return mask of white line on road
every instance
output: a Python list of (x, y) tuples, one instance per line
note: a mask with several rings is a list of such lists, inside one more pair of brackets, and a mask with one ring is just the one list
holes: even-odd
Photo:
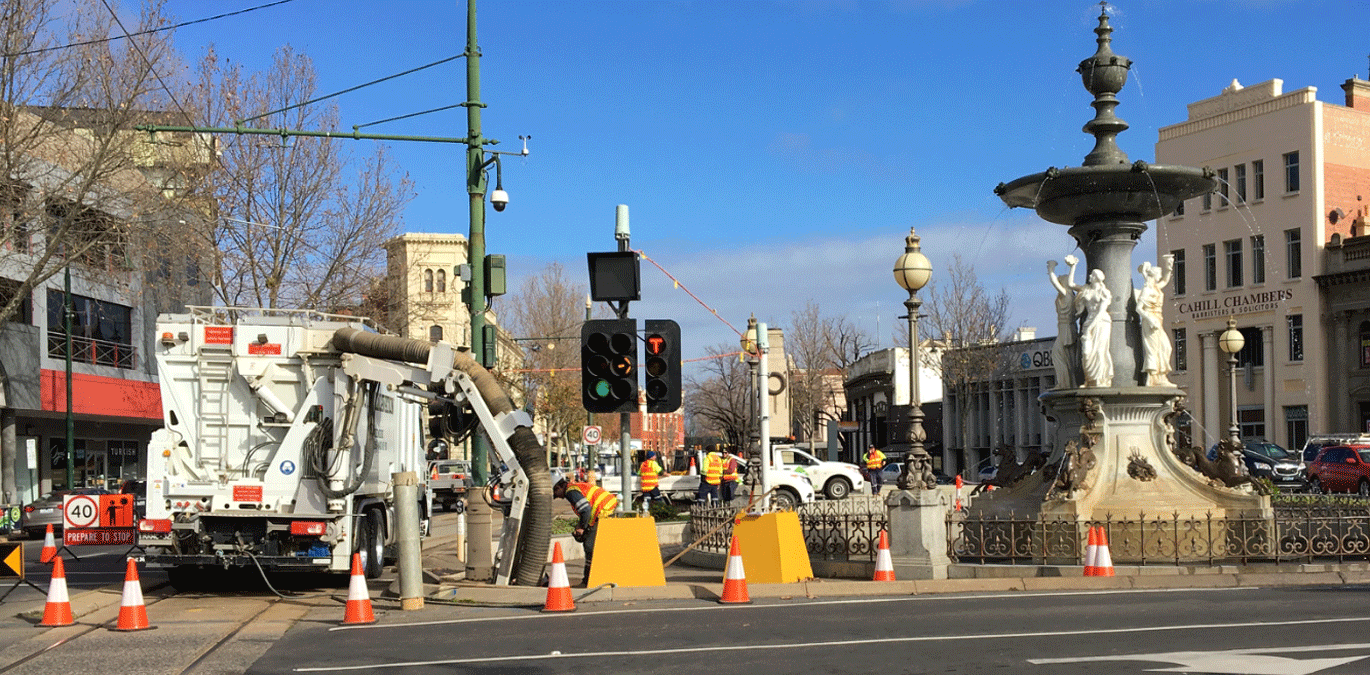
[[(294, 668), (294, 672), (333, 672), (490, 663), (506, 664), (517, 661), (542, 661), (558, 659), (579, 659), (619, 657), (677, 655), (724, 651), (750, 651), (829, 648), (882, 644), (1082, 636), (1222, 629), (1267, 628), (1271, 627), (1370, 623), (1370, 617), (1341, 618), (1258, 622), (1221, 623), (1132, 627), (1112, 629), (1093, 628), (1081, 630), (916, 636), (773, 644), (716, 645), (686, 648), (541, 654), (518, 654), (475, 658), (383, 663), (361, 665), (305, 667)], [(794, 605), (777, 605), (785, 608)]]
[[(1234, 588), (1184, 589), (1167, 589), (1072, 591), (1036, 593), (1004, 593), (957, 595), (936, 595), (828, 600), (782, 604), (719, 605), (715, 604), (681, 607), (624, 609), (581, 612), (575, 616), (627, 614), (722, 610), (729, 611), (756, 609), (794, 608), (852, 604), (868, 604), (890, 602), (923, 602), (941, 599), (946, 600), (1025, 598), (1164, 593), (1194, 593), (1248, 591), (1257, 588)], [(550, 619), (571, 615), (564, 613), (530, 613), (517, 615), (398, 623), (351, 625), (331, 627), (328, 631), (363, 630), (428, 626), (493, 621)]]

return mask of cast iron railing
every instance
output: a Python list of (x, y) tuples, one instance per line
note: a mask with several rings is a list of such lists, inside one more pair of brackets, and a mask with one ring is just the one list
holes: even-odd
[[(125, 369), (135, 369), (137, 365), (137, 350), (131, 345), (77, 336), (71, 336), (73, 362), (107, 366)], [(48, 356), (57, 359), (66, 359), (66, 334), (48, 331)]]

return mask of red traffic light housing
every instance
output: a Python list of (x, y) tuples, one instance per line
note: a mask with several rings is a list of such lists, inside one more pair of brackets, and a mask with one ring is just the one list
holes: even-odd
[(646, 408), (648, 413), (667, 413), (677, 411), (682, 405), (680, 328), (675, 321), (667, 319), (658, 319), (645, 321), (644, 343), (645, 359), (644, 357)]

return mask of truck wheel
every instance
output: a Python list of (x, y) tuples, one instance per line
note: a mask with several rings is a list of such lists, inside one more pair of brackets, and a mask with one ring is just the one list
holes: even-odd
[(798, 495), (791, 490), (784, 488), (777, 490), (773, 495), (774, 502), (777, 508), (787, 510), (794, 510), (799, 506), (800, 500)]
[(382, 518), (379, 509), (370, 509), (365, 512), (357, 532), (357, 551), (361, 556), (361, 564), (365, 577), (369, 579), (378, 578), (381, 574), (383, 567), (384, 543)]
[(830, 499), (836, 500), (843, 499), (850, 495), (852, 488), (851, 484), (846, 478), (837, 477), (830, 480), (825, 487), (824, 492), (826, 496)]

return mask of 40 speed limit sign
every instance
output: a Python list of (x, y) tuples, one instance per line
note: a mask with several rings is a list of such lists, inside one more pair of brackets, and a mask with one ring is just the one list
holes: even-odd
[(583, 430), (583, 440), (586, 445), (598, 445), (601, 440), (601, 426), (585, 426)]
[(66, 528), (79, 529), (98, 527), (100, 519), (100, 511), (96, 495), (67, 495), (64, 499), (64, 523)]

